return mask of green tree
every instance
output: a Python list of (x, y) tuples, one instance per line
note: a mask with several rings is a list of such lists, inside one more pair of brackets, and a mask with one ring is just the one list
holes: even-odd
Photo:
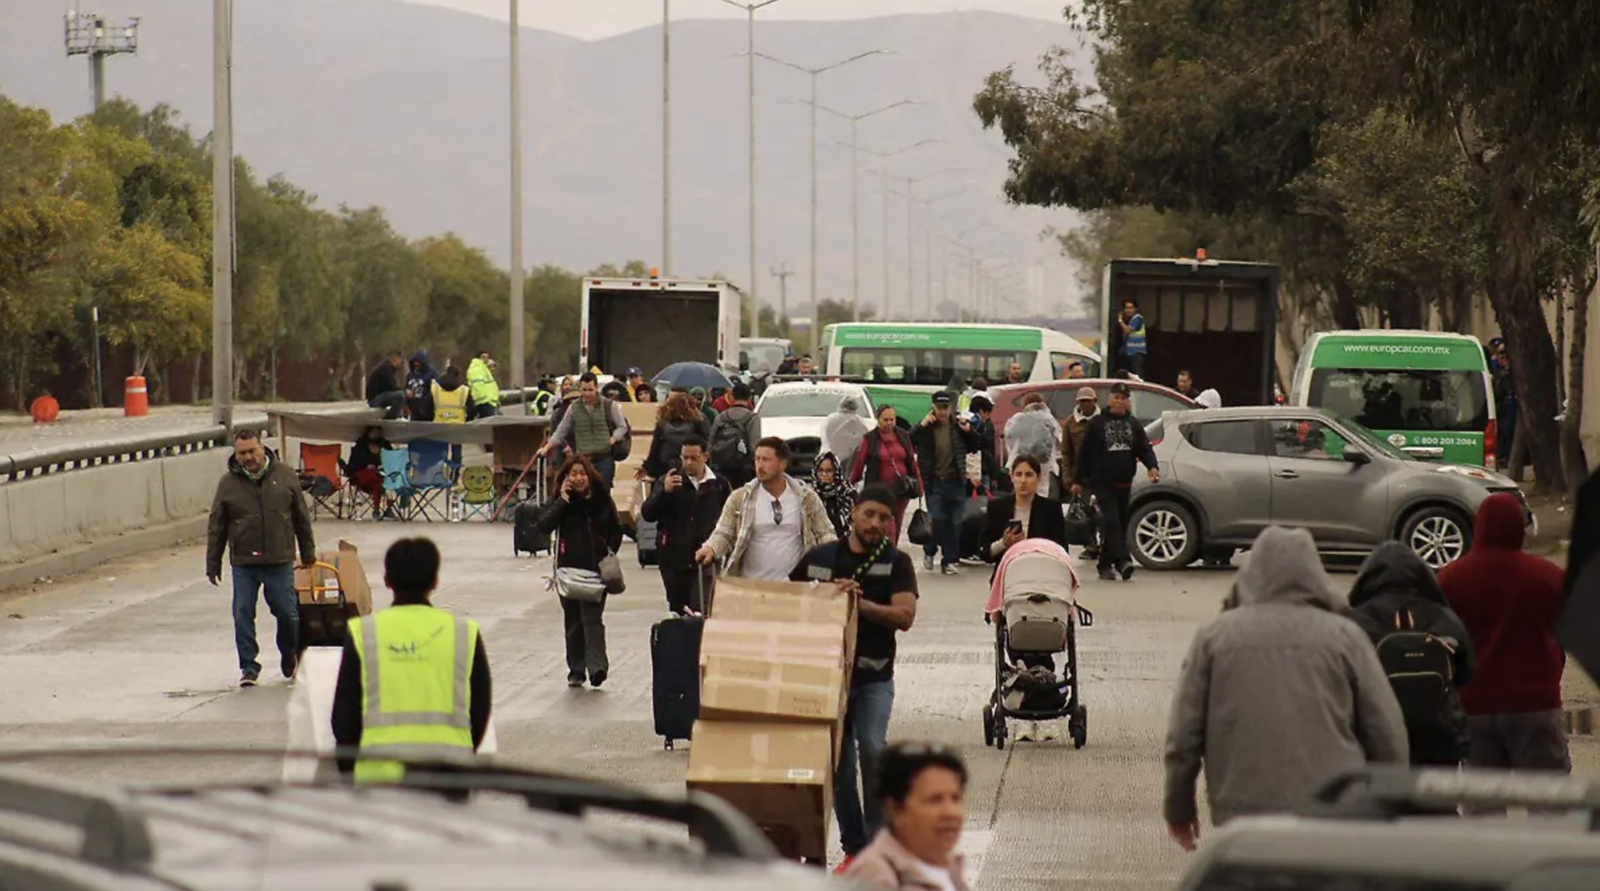
[[(582, 280), (579, 276), (555, 266), (545, 265), (532, 269), (525, 278), (525, 305), (530, 317), (528, 328), (534, 339), (530, 354), (534, 367), (545, 373), (564, 373), (578, 368)], [(649, 275), (641, 261), (632, 261), (620, 270), (610, 266), (603, 266), (591, 272), (590, 276), (635, 277)]]
[(509, 299), (509, 275), (497, 268), (482, 250), (469, 246), (452, 232), (442, 236), (426, 238), (415, 243), (414, 247), (422, 261), (427, 288), (425, 326), (428, 347), (456, 360), (464, 372), (468, 358), (483, 349), (496, 350), (508, 329)]

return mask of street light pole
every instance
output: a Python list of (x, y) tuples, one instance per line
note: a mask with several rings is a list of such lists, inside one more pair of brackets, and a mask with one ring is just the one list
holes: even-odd
[(232, 0), (213, 0), (214, 60), (213, 185), (213, 311), (212, 354), (212, 422), (231, 429), (233, 418), (233, 315), (232, 292), (234, 268), (234, 219), (233, 132), (231, 106), (232, 24)]
[(859, 163), (860, 153), (858, 135), (858, 126), (861, 121), (898, 107), (917, 104), (915, 100), (902, 100), (859, 115), (849, 115), (813, 102), (814, 108), (848, 121), (851, 126), (851, 137), (849, 146), (852, 150), (851, 184), (852, 248), (852, 262), (853, 272), (851, 304), (853, 321), (860, 321), (860, 254)]
[(670, 278), (672, 267), (671, 158), (671, 93), (670, 70), (670, 0), (663, 0), (662, 58), (662, 253), (660, 268), (662, 278)]
[(756, 294), (756, 284), (758, 276), (757, 210), (757, 153), (755, 55), (754, 44), (756, 11), (780, 0), (764, 0), (754, 3), (741, 3), (736, 0), (723, 0), (726, 4), (745, 10), (747, 17), (747, 99), (749, 155), (749, 199), (748, 218), (749, 240), (749, 282), (751, 302), (751, 315), (748, 326), (749, 337), (758, 337), (759, 303)]
[(510, 388), (520, 391), (524, 387), (525, 343), (523, 241), (523, 190), (520, 61), (520, 0), (510, 0), (511, 190), (511, 227), (510, 316)]
[(810, 224), (810, 296), (813, 320), (810, 336), (810, 352), (813, 356), (818, 352), (819, 318), (818, 226), (819, 206), (818, 183), (818, 81), (822, 74), (871, 56), (887, 54), (887, 51), (873, 49), (820, 68), (808, 68), (762, 53), (754, 53), (759, 57), (804, 73), (810, 76), (810, 100), (806, 103), (810, 108), (810, 189), (811, 193)]

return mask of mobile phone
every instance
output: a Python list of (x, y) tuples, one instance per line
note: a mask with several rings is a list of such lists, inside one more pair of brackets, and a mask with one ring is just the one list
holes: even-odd
[(1008, 531), (1014, 531), (1020, 534), (1023, 530), (1023, 525), (1021, 521), (1016, 519), (1014, 519), (1009, 522), (1007, 527)]

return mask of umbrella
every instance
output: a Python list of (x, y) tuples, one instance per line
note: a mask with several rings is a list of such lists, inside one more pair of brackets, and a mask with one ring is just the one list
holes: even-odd
[(719, 388), (726, 389), (732, 387), (732, 382), (723, 372), (711, 365), (697, 362), (679, 362), (668, 366), (656, 375), (652, 384), (665, 384), (678, 388), (689, 389), (700, 387), (710, 390)]

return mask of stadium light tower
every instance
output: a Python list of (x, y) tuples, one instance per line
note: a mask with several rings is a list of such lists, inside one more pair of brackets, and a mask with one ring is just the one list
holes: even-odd
[(111, 23), (102, 15), (71, 10), (65, 16), (64, 38), (67, 56), (88, 55), (90, 62), (91, 84), (93, 110), (98, 110), (105, 98), (104, 72), (106, 58), (114, 54), (137, 54), (139, 17), (133, 17), (124, 23)]

